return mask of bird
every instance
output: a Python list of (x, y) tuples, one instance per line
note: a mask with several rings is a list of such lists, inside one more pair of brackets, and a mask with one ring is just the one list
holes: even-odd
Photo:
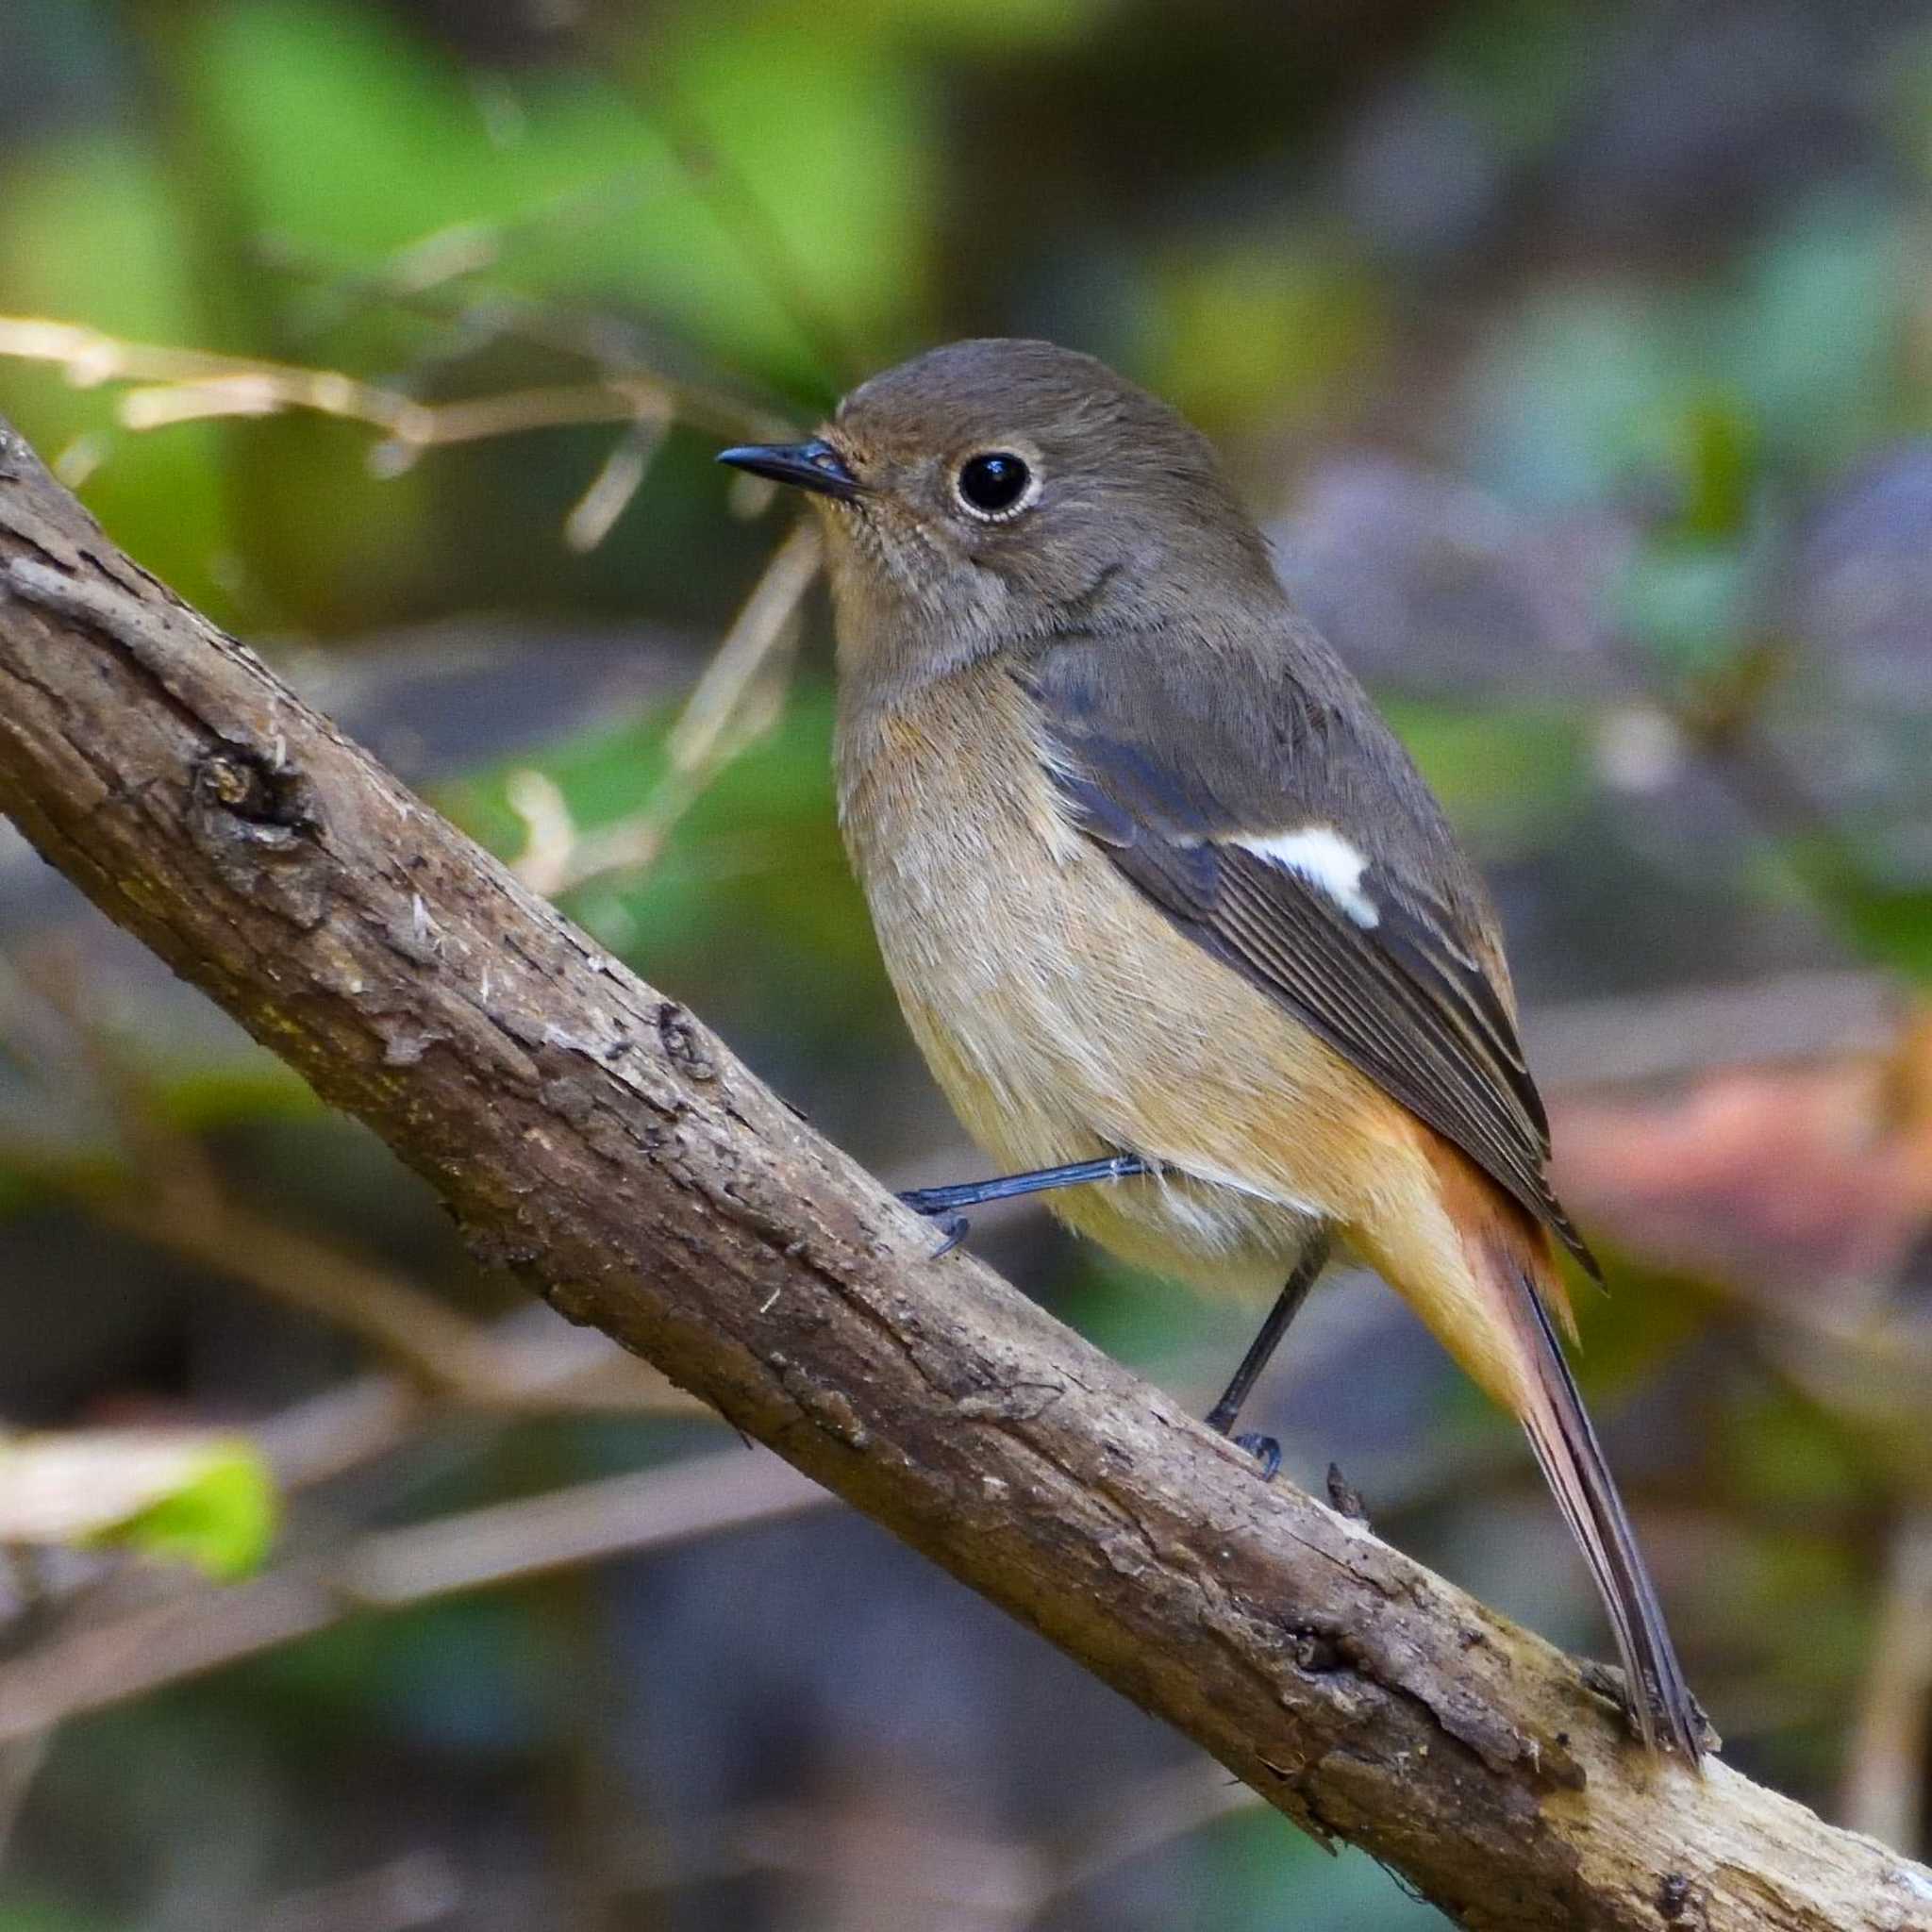
[(1174, 409), (1091, 357), (1041, 341), (978, 338), (930, 350), (862, 383), (808, 441), (733, 446), (719, 460), (805, 491), (822, 520), (836, 632), (835, 776), (841, 833), (909, 1029), (965, 1128), (1001, 1171), (995, 1177), (903, 1196), (958, 1238), (968, 1205), (1036, 1191), (1066, 1224), (1129, 1261), (1205, 1291), (1273, 1304), (1208, 1423), (1224, 1434), (1330, 1257), (1347, 1252), (1386, 1277), (1487, 1395), (1518, 1419), (1605, 1603), (1641, 1743), (1700, 1765), (1703, 1730), (1647, 1567), (1558, 1337), (1576, 1333), (1558, 1251), (1602, 1277), (1549, 1182), (1550, 1125), (1523, 1051), (1498, 916), (1434, 794), (1354, 675), (1292, 604), (1211, 442)]

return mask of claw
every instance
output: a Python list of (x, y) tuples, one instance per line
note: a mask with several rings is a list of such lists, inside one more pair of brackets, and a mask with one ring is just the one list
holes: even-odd
[(938, 1259), (950, 1253), (961, 1243), (970, 1229), (969, 1218), (950, 1206), (943, 1198), (949, 1190), (933, 1189), (908, 1191), (896, 1196), (902, 1203), (935, 1224), (941, 1237), (940, 1244), (927, 1258)]
[(1278, 1441), (1271, 1436), (1249, 1432), (1233, 1437), (1234, 1444), (1255, 1457), (1260, 1468), (1261, 1480), (1271, 1482), (1278, 1473), (1281, 1462), (1281, 1450)]

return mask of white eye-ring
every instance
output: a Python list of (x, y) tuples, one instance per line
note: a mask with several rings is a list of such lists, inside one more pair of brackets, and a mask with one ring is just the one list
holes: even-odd
[(999, 523), (1020, 514), (1037, 499), (1041, 487), (1038, 475), (1026, 458), (1009, 448), (978, 452), (962, 460), (955, 476), (955, 489), (961, 506), (978, 520)]

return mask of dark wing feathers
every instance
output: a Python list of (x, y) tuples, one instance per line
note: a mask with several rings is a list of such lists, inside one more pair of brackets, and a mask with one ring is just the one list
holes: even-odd
[[(1280, 668), (1237, 661), (1233, 689), (1191, 708), (1170, 680), (1159, 703), (1136, 720), (1107, 702), (1087, 644), (1040, 661), (1024, 681), (1040, 705), (1045, 764), (1077, 824), (1135, 885), (1197, 943), (1248, 977), (1429, 1126), (1444, 1136), (1556, 1234), (1593, 1275), (1598, 1268), (1547, 1185), (1548, 1124), (1502, 991), (1483, 963), (1494, 947), (1481, 928), (1480, 891), (1406, 756), (1366, 708), (1333, 702), (1340, 667), (1324, 657), (1312, 669), (1329, 682), (1325, 705)], [(1335, 827), (1369, 858), (1359, 884), (1377, 918), (1363, 925), (1311, 881), (1241, 843), (1310, 825)], [(1386, 782), (1388, 797), (1362, 794)]]

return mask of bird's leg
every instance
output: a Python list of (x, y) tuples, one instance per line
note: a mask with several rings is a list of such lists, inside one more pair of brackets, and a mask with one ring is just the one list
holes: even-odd
[[(1304, 1252), (1224, 1392), (1205, 1419), (1208, 1426), (1230, 1437), (1241, 1406), (1268, 1363), (1328, 1259), (1330, 1241), (1325, 1232), (1316, 1238)], [(1236, 1443), (1255, 1456), (1262, 1467), (1264, 1480), (1271, 1480), (1280, 1466), (1280, 1445), (1271, 1437), (1252, 1433), (1232, 1437)]]
[(962, 1209), (994, 1200), (1015, 1197), (1058, 1188), (1147, 1174), (1155, 1170), (1138, 1156), (1124, 1154), (974, 1182), (909, 1191), (897, 1195), (901, 1202), (937, 1223), (944, 1239), (934, 1258), (949, 1252), (965, 1237), (969, 1224)]

